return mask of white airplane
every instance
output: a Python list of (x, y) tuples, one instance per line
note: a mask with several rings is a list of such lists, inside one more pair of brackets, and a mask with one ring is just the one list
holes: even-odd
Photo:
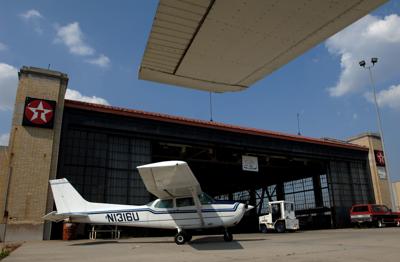
[(138, 206), (89, 202), (85, 200), (65, 178), (49, 181), (51, 186), (57, 210), (51, 212), (42, 218), (56, 222), (67, 220), (71, 222), (95, 224), (171, 229), (176, 229), (175, 242), (179, 245), (191, 240), (191, 236), (187, 229), (200, 229), (220, 227), (224, 229), (224, 241), (232, 241), (233, 237), (228, 229), (238, 224), (246, 212), (254, 207), (245, 204), (236, 202), (230, 203), (215, 200), (203, 192), (197, 180), (186, 162), (180, 161), (166, 161), (138, 166), (139, 173), (148, 191), (159, 198), (145, 205)]

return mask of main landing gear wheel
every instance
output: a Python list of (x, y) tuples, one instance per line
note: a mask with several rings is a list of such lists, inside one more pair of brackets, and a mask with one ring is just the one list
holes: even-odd
[(225, 231), (224, 234), (224, 241), (229, 242), (231, 242), (233, 240), (233, 236), (232, 233), (228, 232), (230, 231)]
[(186, 240), (187, 242), (185, 234), (182, 232), (178, 232), (175, 236), (175, 242), (177, 245), (181, 245), (185, 244)]

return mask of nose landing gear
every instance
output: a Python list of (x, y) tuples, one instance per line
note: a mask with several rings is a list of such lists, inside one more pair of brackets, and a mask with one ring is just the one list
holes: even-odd
[(223, 236), (225, 242), (231, 242), (233, 240), (233, 236), (231, 232), (228, 231), (228, 229), (226, 229)]

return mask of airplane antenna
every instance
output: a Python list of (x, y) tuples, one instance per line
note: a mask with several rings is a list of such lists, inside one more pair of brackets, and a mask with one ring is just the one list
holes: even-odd
[(212, 123), (213, 119), (213, 114), (212, 109), (213, 111), (212, 104), (212, 93), (213, 92), (209, 91), (209, 100), (210, 114), (210, 120)]
[(300, 136), (301, 135), (300, 128), (300, 115), (301, 114), (297, 113), (297, 119), (298, 129), (298, 133), (296, 133)]

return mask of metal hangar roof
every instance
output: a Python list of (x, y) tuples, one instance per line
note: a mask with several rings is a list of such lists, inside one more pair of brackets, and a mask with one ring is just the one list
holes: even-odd
[(84, 102), (65, 99), (65, 107), (69, 108), (115, 115), (123, 116), (129, 118), (135, 118), (152, 120), (157, 121), (197, 127), (210, 129), (234, 133), (244, 134), (262, 137), (312, 144), (321, 145), (331, 147), (343, 148), (362, 151), (368, 151), (368, 148), (343, 141), (328, 139), (321, 139), (303, 136), (287, 134), (279, 132), (265, 130), (254, 128), (244, 127), (222, 123), (211, 121), (207, 121), (165, 114), (149, 112), (112, 106)]
[(151, 31), (139, 70), (139, 78), (152, 81), (215, 92), (239, 91), (245, 89), (295, 58), (322, 41), (354, 22), (382, 4), (386, 2), (386, 0), (267, 0), (160, 0)]

